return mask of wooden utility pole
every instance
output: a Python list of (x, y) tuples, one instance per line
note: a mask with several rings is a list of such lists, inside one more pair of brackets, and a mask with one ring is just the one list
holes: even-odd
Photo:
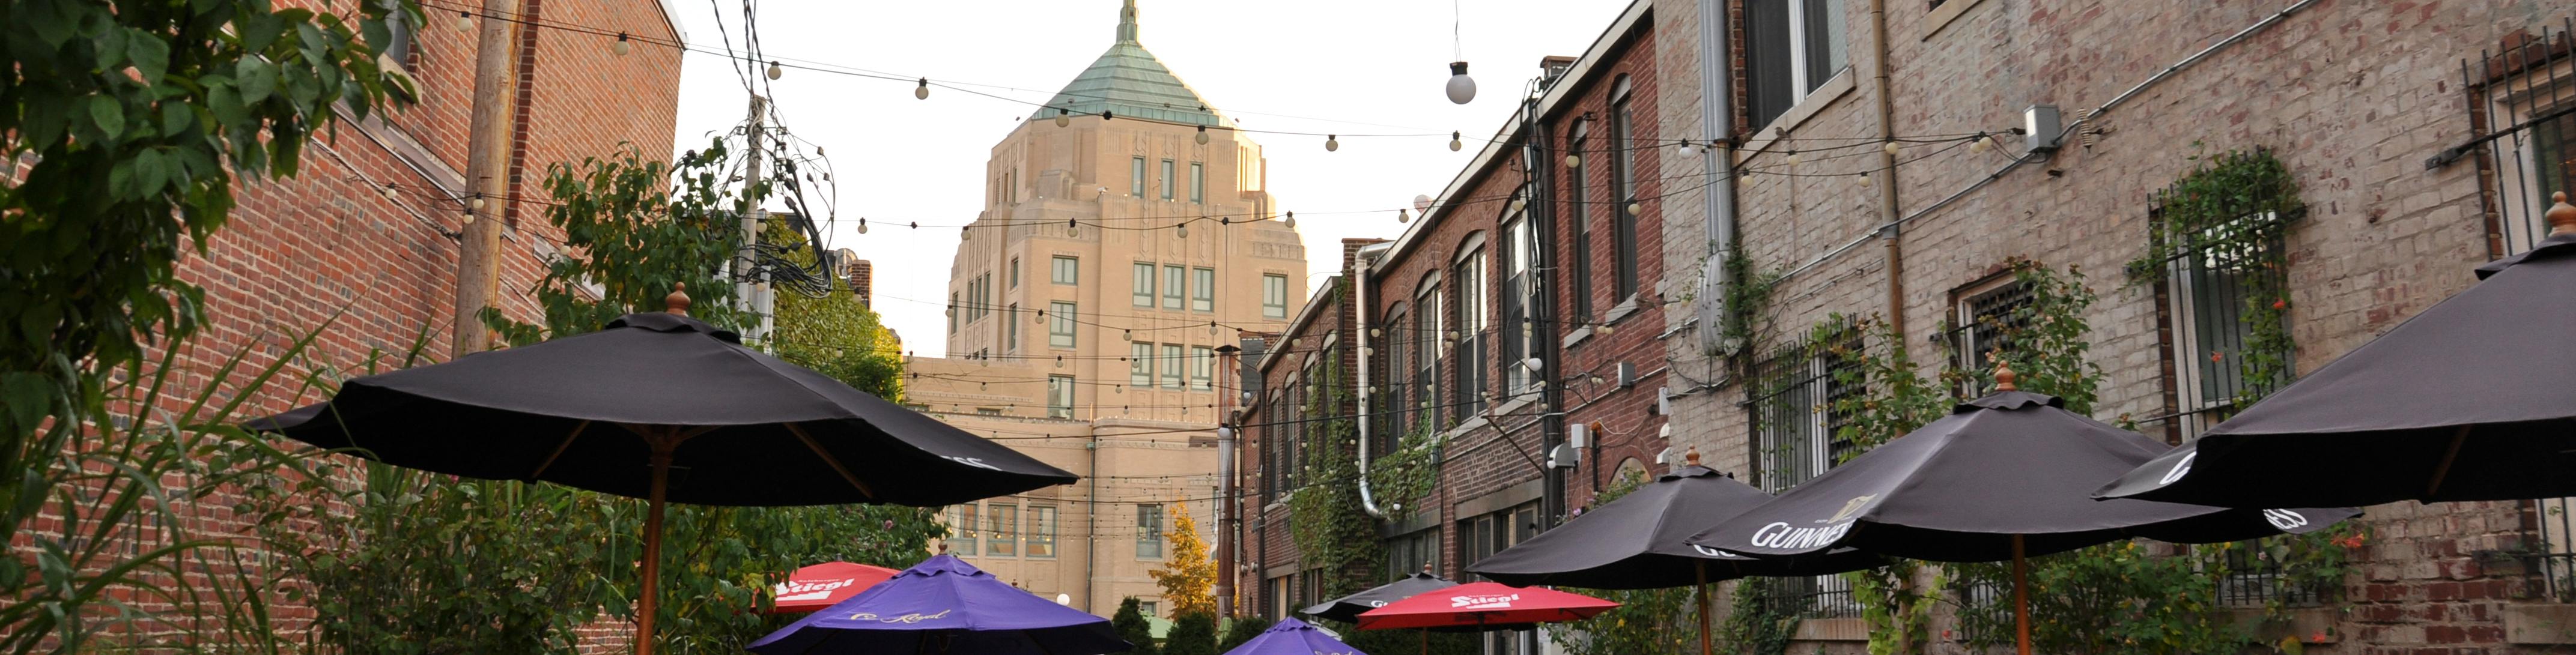
[(753, 95), (750, 100), (746, 129), (747, 159), (742, 173), (744, 186), (738, 211), (741, 218), (742, 243), (734, 263), (735, 308), (746, 313), (745, 332), (753, 339), (766, 338), (766, 312), (756, 296), (756, 248), (766, 213), (762, 208), (763, 194), (758, 192), (765, 177), (764, 170), (766, 97)]
[(511, 75), (517, 49), (512, 47), (510, 23), (501, 17), (518, 16), (519, 0), (483, 0), (469, 130), (465, 208), (467, 220), (462, 230), (457, 276), (452, 356), (457, 357), (489, 348), (490, 332), (481, 319), (481, 312), (498, 296), (502, 208), (506, 197), (504, 163), (515, 89)]

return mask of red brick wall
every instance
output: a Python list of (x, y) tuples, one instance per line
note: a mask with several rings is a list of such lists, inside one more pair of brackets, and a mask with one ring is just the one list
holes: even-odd
[[(180, 266), (182, 276), (206, 290), (205, 325), (171, 377), (172, 388), (187, 397), (208, 386), (214, 369), (230, 354), (247, 349), (244, 368), (268, 366), (301, 334), (320, 329), (309, 351), (285, 367), (288, 378), (312, 372), (335, 378), (362, 372), (371, 353), (402, 354), (427, 329), (429, 354), (447, 354), (462, 207), (443, 198), (462, 183), (476, 35), (455, 28), (456, 15), (432, 10), (409, 69), (419, 83), (418, 101), (401, 101), (365, 123), (345, 123), (308, 149), (296, 179), (239, 185), (230, 223)], [(667, 159), (674, 130), (680, 54), (671, 48), (636, 43), (630, 56), (613, 55), (605, 38), (540, 28), (512, 40), (523, 48), (520, 70), (533, 74), (514, 148), (528, 166), (610, 153), (620, 141), (634, 142), (648, 159)], [(543, 225), (541, 204), (522, 207), (523, 222), (502, 242), (502, 310), (519, 319), (534, 319), (537, 311), (527, 291), (542, 274), (540, 253), (554, 249), (561, 235)], [(649, 0), (549, 0), (541, 20), (621, 30), (666, 43), (677, 36), (658, 4)], [(265, 415), (320, 400), (318, 391), (289, 395), (294, 385), (280, 383), (246, 402), (243, 415)], [(228, 509), (239, 498), (222, 493), (182, 512), (198, 515), (214, 536), (240, 536)], [(313, 615), (303, 603), (275, 598), (270, 609), (291, 630)], [(533, 173), (511, 193), (543, 199)]]

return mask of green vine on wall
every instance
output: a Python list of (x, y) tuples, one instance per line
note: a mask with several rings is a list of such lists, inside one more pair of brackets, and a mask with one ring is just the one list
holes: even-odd
[(2171, 282), (2175, 273), (2228, 278), (2243, 286), (2238, 317), (2247, 328), (2241, 353), (2216, 348), (2192, 355), (2221, 363), (2232, 357), (2244, 381), (2231, 405), (2242, 408), (2291, 379), (2294, 344), (2285, 321), (2288, 310), (2286, 242), (2287, 227), (2305, 215), (2298, 182), (2286, 164), (2264, 149), (2220, 153), (2157, 194), (2147, 251), (2125, 266), (2131, 281), (2140, 284)]

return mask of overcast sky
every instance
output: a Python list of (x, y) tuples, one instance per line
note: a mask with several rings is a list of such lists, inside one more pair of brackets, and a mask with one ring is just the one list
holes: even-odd
[[(1141, 0), (1140, 41), (1203, 97), (1245, 129), (1343, 133), (1338, 152), (1325, 152), (1321, 137), (1248, 134), (1266, 148), (1270, 188), (1281, 210), (1298, 211), (1312, 273), (1337, 269), (1339, 238), (1392, 237), (1401, 231), (1391, 212), (1419, 194), (1438, 194), (1510, 114), (1542, 55), (1580, 55), (1628, 3), (1624, 0), (1475, 0), (1458, 6), (1433, 0), (1317, 0), (1297, 3)], [(828, 239), (875, 262), (875, 306), (914, 350), (935, 355), (941, 346), (946, 273), (959, 238), (956, 228), (903, 230), (906, 222), (956, 226), (969, 222), (982, 207), (983, 167), (992, 146), (1113, 43), (1118, 0), (904, 2), (759, 2), (756, 27), (766, 56), (955, 82), (1023, 103), (937, 88), (926, 102), (912, 97), (913, 84), (793, 69), (767, 87), (789, 132), (823, 150), (837, 171), (838, 221)], [(743, 121), (748, 96), (741, 77), (722, 56), (685, 55), (676, 147), (690, 150)], [(710, 5), (671, 0), (693, 46), (743, 48), (742, 4)], [(1469, 105), (1454, 105), (1442, 94), (1453, 52), (1453, 16), (1480, 92)], [(1461, 153), (1445, 147), (1453, 129), (1471, 137)], [(1367, 133), (1438, 133), (1438, 137), (1368, 138)], [(1324, 211), (1391, 210), (1372, 214), (1324, 215)], [(869, 218), (870, 234), (853, 230), (861, 216)]]

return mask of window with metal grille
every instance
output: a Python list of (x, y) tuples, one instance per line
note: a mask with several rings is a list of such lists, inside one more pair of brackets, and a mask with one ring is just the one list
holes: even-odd
[(1743, 128), (1753, 130), (1768, 125), (1847, 66), (1846, 31), (1842, 0), (1745, 0), (1742, 32), (1745, 40), (1746, 75), (1744, 80), (1750, 124)]
[[(1949, 352), (1949, 365), (1952, 370), (1974, 373), (1995, 370), (1998, 352), (2009, 358), (2022, 335), (2034, 321), (2030, 286), (2007, 273), (1953, 291), (1954, 305), (1942, 339)], [(1978, 375), (1962, 382), (1958, 393), (1966, 397), (1980, 396), (1991, 390), (1978, 388)]]
[(2556, 191), (2576, 194), (2576, 55), (2576, 19), (2563, 19), (2560, 25), (2478, 60), (2462, 61), (2463, 88), (2470, 94), (2470, 125), (2480, 136), (2461, 146), (2444, 151), (2428, 164), (2437, 168), (2464, 156), (2474, 157), (2482, 178), (2493, 180), (2494, 187), (2483, 197), (2490, 257), (2501, 257), (2526, 251), (2550, 233), (2544, 216)]
[(1410, 360), (1412, 336), (1407, 327), (1410, 321), (1405, 304), (1397, 303), (1388, 310), (1384, 330), (1384, 366), (1380, 368), (1386, 381), (1378, 392), (1372, 394), (1380, 403), (1380, 415), (1385, 427), (1377, 432), (1387, 437), (1372, 440), (1382, 454), (1391, 450), (1396, 440), (1412, 432), (1413, 426), (1410, 419), (1416, 409), (1408, 399), (1414, 396), (1407, 392), (1414, 387), (1407, 381), (1412, 365)]
[[(2242, 399), (2257, 397), (2288, 380), (2248, 379), (2244, 363), (2254, 331), (2248, 320), (2254, 303), (2274, 303), (2286, 287), (2286, 271), (2269, 263), (2283, 245), (2276, 240), (2259, 243), (2214, 240), (2213, 235), (2242, 226), (2217, 226), (2197, 234), (2171, 235), (2180, 247), (2163, 263), (2166, 272), (2156, 288), (2163, 301), (2158, 304), (2161, 345), (2170, 353), (2171, 365), (2164, 377), (2168, 403), (2167, 436), (2172, 441), (2189, 440), (2233, 413)], [(2278, 223), (2285, 219), (2269, 212), (2235, 220)], [(2266, 354), (2289, 362), (2290, 351)]]
[(1410, 348), (1413, 361), (1411, 385), (1417, 398), (1416, 403), (1420, 413), (1409, 422), (1407, 428), (1425, 424), (1436, 429), (1445, 425), (1440, 418), (1447, 414), (1440, 405), (1440, 356), (1449, 346), (1444, 338), (1440, 307), (1442, 298), (1436, 276), (1425, 279), (1416, 298), (1410, 335), (1414, 346)]
[[(1840, 353), (1856, 351), (1862, 344), (1857, 333), (1845, 333), (1819, 342), (1789, 344), (1756, 361), (1753, 380), (1746, 387), (1755, 481), (1765, 491), (1777, 494), (1813, 478), (1859, 452), (1856, 444), (1838, 434), (1849, 417), (1833, 408), (1837, 401), (1858, 397), (1866, 391), (1856, 379), (1848, 379), (1856, 363)], [(1853, 598), (1849, 581), (1839, 576), (1779, 579), (1764, 602), (1777, 603), (1780, 610), (1809, 618), (1858, 617), (1859, 603)]]

